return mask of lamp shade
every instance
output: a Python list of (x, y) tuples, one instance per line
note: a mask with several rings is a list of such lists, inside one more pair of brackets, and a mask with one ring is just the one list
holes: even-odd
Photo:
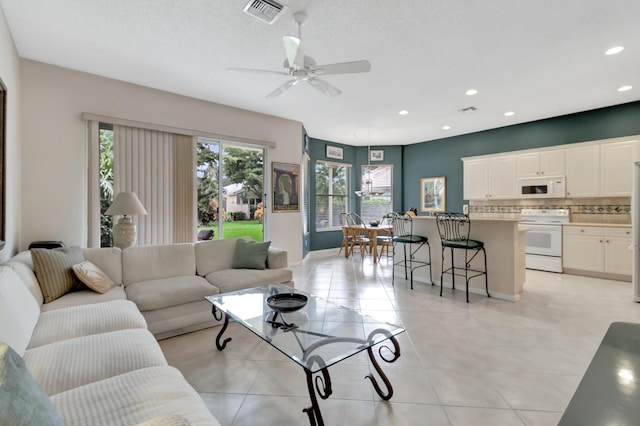
[(135, 193), (131, 192), (119, 192), (116, 196), (113, 202), (104, 214), (111, 215), (147, 215), (147, 212)]

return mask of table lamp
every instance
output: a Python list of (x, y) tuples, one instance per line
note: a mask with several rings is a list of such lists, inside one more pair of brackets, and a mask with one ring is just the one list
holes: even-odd
[(118, 222), (113, 228), (113, 240), (114, 246), (124, 249), (133, 245), (136, 240), (136, 225), (132, 223), (131, 215), (147, 215), (147, 212), (135, 193), (131, 192), (119, 192), (116, 196), (112, 204), (104, 214), (111, 215), (122, 215)]

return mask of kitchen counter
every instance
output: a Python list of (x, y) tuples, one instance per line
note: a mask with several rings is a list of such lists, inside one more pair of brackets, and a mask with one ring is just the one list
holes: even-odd
[(591, 227), (600, 227), (621, 228), (630, 228), (633, 226), (630, 224), (625, 224), (603, 223), (595, 223), (575, 222), (571, 222), (563, 224), (563, 226), (568, 226)]
[[(513, 218), (491, 218), (487, 217), (477, 218), (471, 216), (471, 233), (470, 238), (483, 241), (487, 252), (488, 286), (491, 297), (512, 301), (519, 301), (525, 279), (525, 230), (518, 230), (519, 219)], [(413, 223), (413, 233), (428, 236), (431, 249), (433, 282), (439, 286), (442, 267), (441, 244), (434, 216), (415, 216)], [(469, 292), (486, 296), (484, 285), (484, 277), (470, 279)], [(414, 281), (429, 283), (429, 268), (421, 268), (415, 272)], [(460, 295), (456, 292), (455, 297), (464, 300), (465, 283), (463, 277), (456, 277), (456, 289), (461, 291)], [(464, 250), (455, 250), (456, 264), (462, 266), (464, 262)], [(482, 269), (482, 255), (478, 255), (471, 264), (474, 269)], [(447, 274), (443, 279), (445, 289), (452, 287), (451, 275)], [(426, 250), (422, 249), (415, 255), (420, 260), (426, 260)], [(442, 297), (452, 297), (451, 290), (445, 290)], [(447, 252), (445, 267), (449, 267), (450, 256)], [(399, 267), (396, 273), (401, 274)]]

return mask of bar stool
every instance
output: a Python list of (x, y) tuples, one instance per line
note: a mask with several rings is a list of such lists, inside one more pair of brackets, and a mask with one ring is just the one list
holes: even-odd
[[(486, 255), (483, 242), (476, 240), (469, 239), (470, 231), (470, 220), (468, 215), (457, 213), (437, 213), (436, 218), (437, 227), (440, 235), (442, 247), (442, 263), (440, 296), (442, 296), (443, 280), (444, 273), (451, 272), (453, 289), (455, 289), (455, 275), (465, 276), (466, 286), (466, 300), (469, 304), (469, 283), (470, 279), (483, 275), (485, 276), (485, 287), (488, 298), (490, 296), (488, 289), (487, 264)], [(454, 261), (454, 249), (459, 249), (464, 250), (465, 256), (465, 260), (464, 267), (456, 267)], [(471, 268), (471, 261), (482, 251), (484, 260), (484, 270), (475, 269)], [(445, 256), (445, 252), (448, 247), (451, 253), (451, 267), (445, 270), (444, 260)], [(464, 270), (464, 274), (456, 272)], [(469, 272), (476, 274), (469, 276)], [(468, 254), (472, 254), (471, 258)]]
[[(403, 215), (394, 212), (391, 219), (393, 224), (393, 251), (395, 255), (395, 248), (397, 244), (402, 244), (404, 252), (404, 259), (394, 263), (394, 269), (392, 273), (392, 285), (395, 285), (394, 281), (395, 277), (395, 270), (396, 266), (403, 266), (405, 271), (405, 279), (408, 279), (408, 268), (411, 273), (410, 283), (413, 290), (413, 274), (414, 270), (423, 267), (429, 266), (429, 278), (433, 286), (431, 263), (431, 254), (429, 242), (427, 236), (417, 235), (413, 234), (413, 220), (411, 216)], [(416, 253), (424, 246), (427, 246), (428, 261), (415, 260)], [(407, 244), (409, 247), (409, 255), (407, 258)], [(413, 245), (418, 245), (414, 250)]]

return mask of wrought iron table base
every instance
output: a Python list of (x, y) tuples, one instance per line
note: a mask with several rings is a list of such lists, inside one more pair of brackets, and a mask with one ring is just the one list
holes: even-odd
[[(308, 359), (308, 365), (317, 365), (322, 368), (314, 373), (304, 367), (308, 390), (311, 401), (311, 406), (302, 410), (308, 415), (311, 426), (325, 426), (318, 402), (318, 396), (323, 400), (328, 398), (332, 393), (331, 379), (327, 367), (321, 357), (316, 355), (311, 355)], [(370, 380), (376, 392), (383, 400), (388, 401), (393, 395), (393, 388), (388, 378), (382, 370), (373, 352), (373, 347), (368, 347), (367, 350), (369, 358), (386, 389), (382, 388), (372, 373), (364, 377)], [(394, 363), (400, 356), (400, 345), (394, 336), (388, 336), (388, 339), (379, 345), (378, 353), (381, 359), (388, 363)], [(224, 314), (224, 323), (216, 338), (216, 346), (219, 351), (224, 350), (228, 342), (232, 341), (231, 337), (221, 340), (228, 326), (229, 316), (225, 313), (219, 312), (214, 304), (212, 312), (216, 320), (221, 321)], [(277, 315), (273, 315), (271, 319), (264, 320), (273, 326), (281, 328), (285, 331), (292, 331), (298, 327), (294, 324), (288, 324), (281, 315), (282, 323), (276, 321)], [(369, 340), (380, 331), (375, 330), (369, 334)], [(383, 350), (388, 351), (392, 356), (388, 358), (383, 354)], [(393, 343), (393, 349), (386, 345), (387, 341)], [(331, 343), (330, 339), (325, 343)], [(336, 341), (345, 339), (334, 339)]]

